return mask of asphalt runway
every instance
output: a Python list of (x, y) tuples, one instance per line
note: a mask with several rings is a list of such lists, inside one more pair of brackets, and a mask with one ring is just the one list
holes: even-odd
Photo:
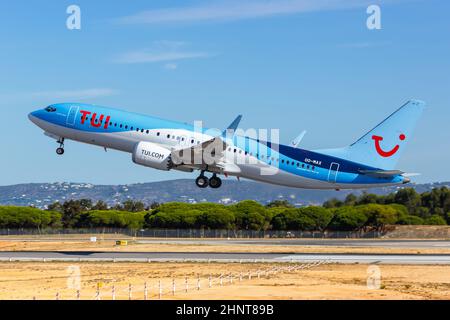
[(52, 261), (105, 262), (214, 262), (255, 262), (278, 263), (282, 262), (301, 263), (321, 262), (336, 263), (385, 264), (422, 264), (434, 265), (439, 264), (450, 265), (450, 254), (422, 254), (418, 255), (406, 254), (291, 254), (269, 253), (186, 253), (181, 252), (177, 253), (135, 252), (39, 252), (35, 251), (31, 252), (5, 252), (0, 252), (0, 261), (39, 261), (48, 262)]
[(374, 247), (420, 249), (450, 249), (450, 241), (446, 240), (391, 240), (369, 239), (283, 239), (212, 239), (197, 239), (193, 240), (189, 239), (173, 239), (167, 240), (163, 239), (155, 240), (138, 240), (137, 243), (153, 244), (173, 244), (196, 245), (253, 245), (282, 246), (308, 246), (353, 247)]

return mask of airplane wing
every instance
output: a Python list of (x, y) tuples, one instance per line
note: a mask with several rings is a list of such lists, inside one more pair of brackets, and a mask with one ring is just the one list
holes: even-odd
[(174, 164), (174, 169), (181, 168), (188, 168), (196, 170), (207, 170), (212, 172), (232, 174), (238, 175), (241, 171), (240, 167), (233, 163), (227, 162), (225, 159), (224, 154), (228, 145), (221, 137), (217, 137), (186, 149), (173, 150), (172, 154), (172, 161)]
[(206, 170), (214, 172), (238, 175), (241, 171), (240, 167), (233, 163), (227, 162), (224, 156), (224, 154), (228, 146), (223, 137), (227, 137), (227, 133), (231, 133), (233, 135), (238, 127), (243, 115), (239, 115), (227, 128), (223, 133), (222, 136), (218, 136), (212, 139), (191, 147), (172, 151), (172, 160), (175, 166), (174, 169), (185, 169), (187, 168), (195, 170)]

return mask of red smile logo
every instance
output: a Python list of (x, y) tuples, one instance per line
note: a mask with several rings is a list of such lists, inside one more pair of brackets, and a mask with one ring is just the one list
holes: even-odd
[[(375, 147), (378, 154), (383, 157), (390, 157), (392, 156), (399, 150), (400, 146), (398, 145), (396, 145), (393, 149), (389, 151), (385, 151), (381, 148), (380, 143), (383, 139), (383, 137), (374, 135), (372, 138), (375, 142)], [(399, 137), (400, 140), (403, 141), (407, 138), (406, 137), (403, 133)]]

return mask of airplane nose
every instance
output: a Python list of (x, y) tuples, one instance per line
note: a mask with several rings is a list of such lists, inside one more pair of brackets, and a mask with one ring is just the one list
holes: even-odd
[(403, 184), (407, 184), (411, 182), (411, 179), (407, 177), (403, 177)]
[(28, 114), (28, 116), (29, 120), (34, 123), (36, 123), (36, 122), (38, 118), (38, 111), (35, 111)]

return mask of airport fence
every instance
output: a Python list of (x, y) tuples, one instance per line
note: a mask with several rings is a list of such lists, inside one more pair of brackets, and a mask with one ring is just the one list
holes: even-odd
[(29, 298), (33, 300), (153, 300), (186, 298), (202, 291), (214, 288), (223, 288), (227, 286), (232, 286), (251, 285), (251, 282), (267, 280), (271, 279), (271, 283), (277, 283), (277, 277), (286, 274), (292, 274), (325, 265), (331, 263), (327, 260), (319, 260), (308, 263), (285, 263), (274, 265), (259, 265), (253, 268), (251, 264), (243, 264), (243, 272), (230, 272), (191, 275), (186, 275), (185, 277), (142, 280), (142, 282), (136, 282), (125, 284), (122, 282), (117, 284), (114, 279), (108, 283), (99, 283), (85, 286), (80, 284), (77, 288), (61, 288), (61, 290), (51, 290), (40, 293)]
[(200, 229), (145, 229), (139, 230), (116, 228), (99, 228), (77, 229), (25, 229), (0, 229), (0, 236), (55, 236), (78, 235), (109, 235), (124, 236), (136, 238), (205, 238), (228, 239), (289, 238), (337, 239), (354, 238), (379, 238), (387, 233), (384, 231), (373, 230), (369, 231), (353, 231), (349, 232), (345, 231), (306, 231), (294, 230), (288, 231), (266, 230), (222, 230)]

